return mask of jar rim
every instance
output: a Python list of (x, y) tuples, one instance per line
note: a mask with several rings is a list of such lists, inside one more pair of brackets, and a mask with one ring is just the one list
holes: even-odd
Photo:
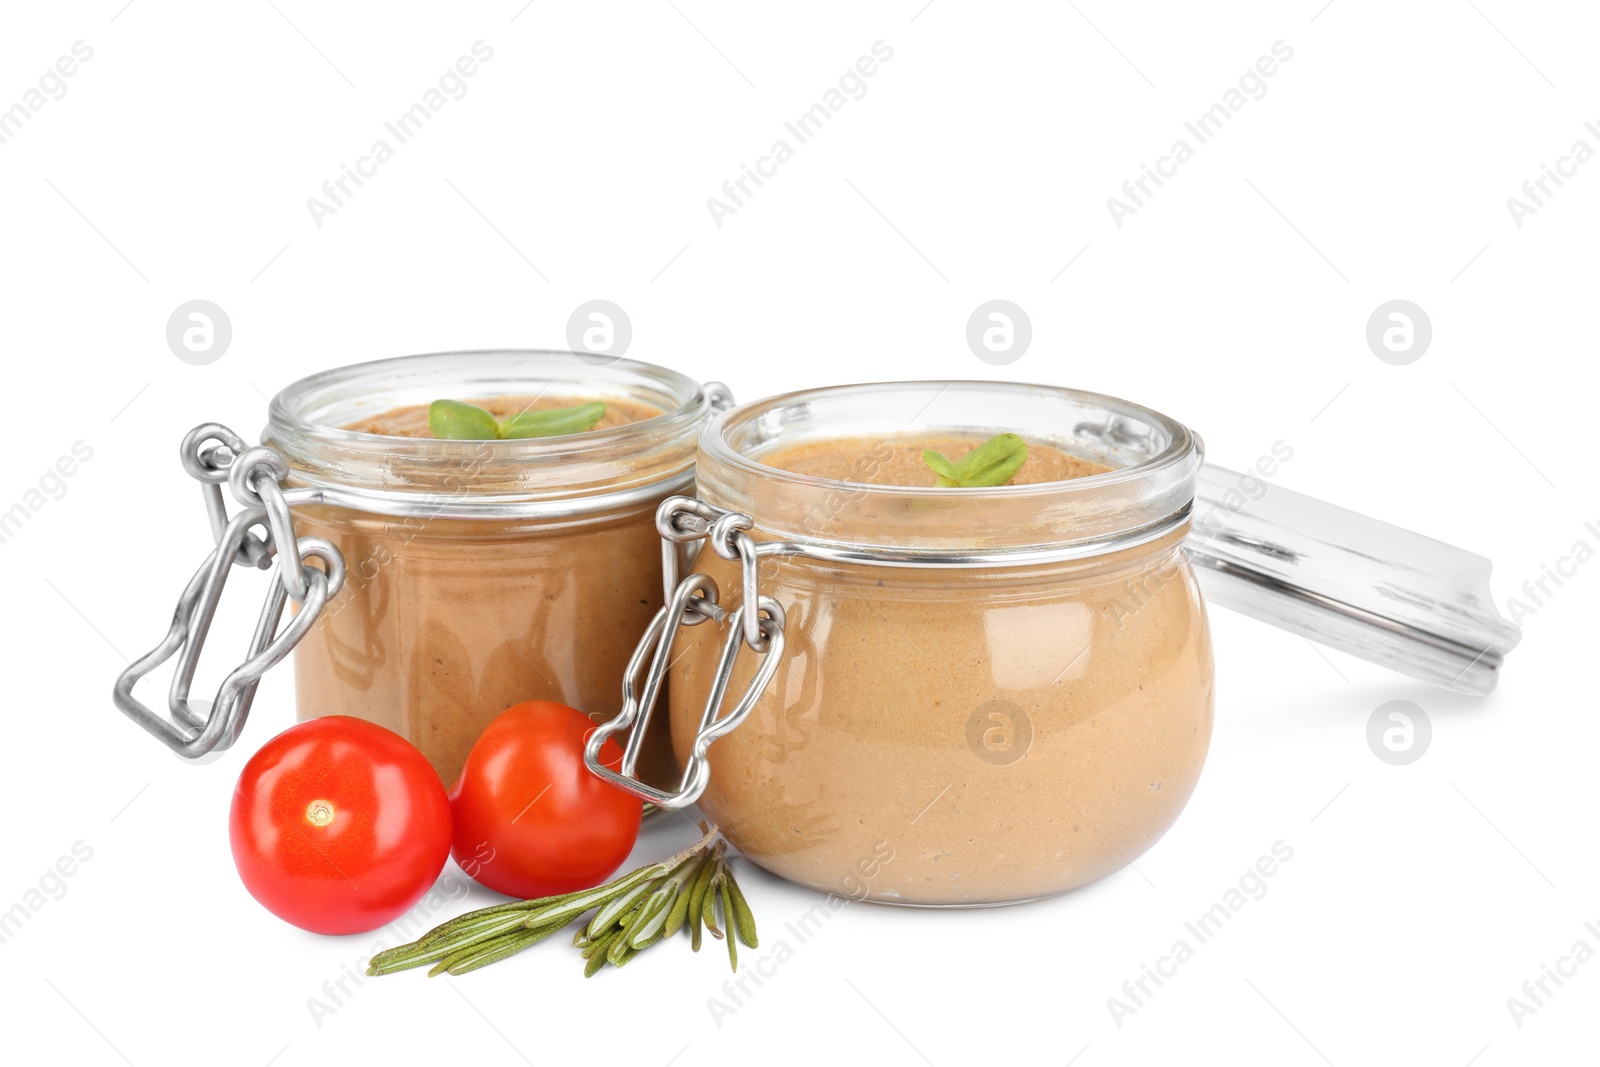
[[(714, 406), (702, 384), (678, 371), (635, 360), (553, 350), (479, 349), (388, 357), (323, 370), (296, 380), (272, 397), (262, 440), (284, 452), (295, 481), (336, 502), (383, 514), (500, 518), (549, 517), (593, 511), (674, 490), (691, 478), (696, 434)], [(551, 437), (487, 441), (462, 441), (377, 434), (346, 428), (361, 418), (443, 396), (464, 399), (552, 390), (549, 395), (626, 398), (660, 408), (661, 414), (609, 428)]]
[[(745, 468), (755, 474), (843, 491), (938, 497), (956, 494), (973, 497), (990, 495), (1016, 497), (1059, 492), (1064, 485), (1099, 486), (1144, 479), (1158, 471), (1183, 463), (1199, 450), (1198, 440), (1185, 425), (1151, 408), (1113, 396), (1057, 386), (1043, 386), (1026, 383), (967, 379), (963, 380), (891, 381), (819, 387), (785, 393), (738, 405), (718, 415), (702, 430), (701, 449), (722, 462)], [(928, 386), (978, 386), (1027, 392), (1052, 391), (1080, 406), (1098, 404), (1120, 408), (1122, 413), (1159, 425), (1171, 435), (1168, 445), (1158, 454), (1139, 464), (1063, 480), (985, 487), (951, 487), (886, 485), (805, 475), (766, 464), (737, 450), (726, 440), (729, 428), (783, 406), (797, 406), (843, 391), (890, 393)]]
[[(269, 402), (269, 427), (275, 431), (296, 433), (334, 443), (353, 443), (381, 439), (389, 449), (407, 449), (405, 442), (415, 442), (418, 449), (437, 445), (437, 439), (376, 434), (344, 428), (300, 416), (291, 405), (308, 403), (316, 392), (354, 380), (385, 377), (422, 366), (424, 361), (461, 361), (483, 357), (514, 357), (531, 361), (585, 359), (585, 355), (560, 350), (474, 349), (386, 357), (330, 368), (302, 377), (280, 390)], [(615, 367), (658, 379), (663, 386), (682, 388), (691, 394), (676, 406), (651, 418), (603, 430), (585, 431), (583, 438), (592, 445), (595, 441), (654, 429), (663, 421), (688, 414), (705, 397), (698, 381), (668, 368), (620, 357), (588, 364), (597, 367)], [(490, 442), (495, 446), (531, 454), (566, 443), (577, 434)]]
[[(1156, 540), (1188, 520), (1203, 445), (1183, 423), (1141, 404), (1098, 393), (1051, 385), (979, 380), (879, 382), (805, 389), (741, 404), (715, 417), (701, 433), (697, 477), (703, 494), (720, 507), (750, 512), (757, 528), (774, 537), (824, 549), (819, 555), (900, 565), (944, 561), (970, 566), (1002, 561), (1081, 558)], [(800, 474), (762, 461), (781, 444), (810, 440), (947, 431), (1015, 432), (1101, 461), (1112, 469), (1071, 479), (991, 487), (950, 487), (888, 485)], [(930, 534), (872, 513), (902, 514), (928, 507), (965, 510), (971, 520), (965, 533)], [(1080, 421), (1052, 434), (1005, 423), (1004, 412), (1027, 407), (1035, 418), (1075, 412)], [(809, 523), (805, 511), (826, 500), (848, 499), (821, 523)], [(896, 428), (880, 414), (899, 402), (919, 410)], [(976, 523), (993, 514), (1006, 529), (980, 528)], [(958, 413), (967, 402), (986, 410), (971, 418)], [(911, 426), (932, 410), (930, 423)], [(813, 501), (792, 506), (787, 497)]]

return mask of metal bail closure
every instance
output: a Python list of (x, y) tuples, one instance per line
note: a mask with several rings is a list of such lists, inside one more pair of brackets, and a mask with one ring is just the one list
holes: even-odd
[[(730, 613), (719, 608), (717, 582), (703, 573), (692, 573), (678, 582), (668, 603), (656, 614), (629, 661), (623, 683), (623, 705), (618, 715), (592, 732), (585, 747), (585, 763), (593, 774), (661, 808), (676, 809), (695, 803), (710, 781), (708, 751), (712, 743), (740, 725), (749, 715), (774, 674), (784, 650), (784, 611), (773, 597), (756, 594)], [(636, 766), (680, 626), (698, 624), (709, 619), (727, 623), (728, 631), (679, 787), (671, 793), (639, 781)], [(723, 709), (740, 646), (747, 645), (761, 658), (750, 684), (730, 710)], [(690, 538), (673, 520), (674, 509), (703, 513), (709, 506), (684, 498), (670, 498), (658, 513), (658, 526), (671, 547)], [(600, 762), (600, 748), (609, 737), (632, 727), (618, 771)], [(747, 639), (745, 619), (754, 610), (756, 642)], [(755, 554), (747, 537), (734, 540), (753, 559)]]
[[(112, 694), (117, 707), (186, 759), (201, 759), (230, 747), (244, 724), (260, 676), (286, 656), (317, 618), (328, 597), (342, 584), (343, 566), (334, 547), (319, 538), (305, 537), (298, 543), (299, 553), (319, 556), (328, 564), (329, 573), (304, 565), (302, 572), (309, 590), (300, 610), (280, 634), (276, 630), (288, 592), (275, 572), (248, 648), (247, 658), (223, 680), (209, 709), (198, 708), (188, 697), (199, 657), (232, 565), (250, 527), (267, 519), (264, 509), (246, 509), (233, 516), (220, 541), (194, 575), (181, 595), (167, 634), (155, 648), (131, 664), (118, 678)], [(179, 657), (168, 699), (170, 719), (151, 710), (132, 693), (139, 680), (177, 653)]]
[[(129, 665), (114, 683), (113, 700), (117, 707), (185, 759), (205, 760), (232, 746), (243, 726), (261, 676), (287, 656), (318, 619), (325, 604), (341, 590), (345, 574), (344, 558), (333, 543), (317, 537), (296, 538), (288, 500), (278, 482), (289, 472), (280, 454), (267, 447), (246, 448), (237, 434), (219, 423), (205, 423), (192, 429), (181, 445), (182, 465), (204, 487), (206, 508), (216, 544), (182, 592), (166, 636), (154, 649)], [(189, 697), (201, 653), (229, 573), (234, 564), (275, 568), (245, 659), (225, 677), (208, 709)], [(178, 658), (168, 697), (168, 717), (151, 710), (132, 694), (137, 682), (176, 653)], [(244, 508), (229, 520), (219, 488), (225, 481)], [(294, 600), (299, 609), (280, 633), (278, 625), (286, 600)], [(322, 559), (322, 569), (305, 564), (307, 555)]]
[[(209, 709), (198, 707), (188, 695), (202, 649), (230, 570), (251, 526), (268, 520), (266, 509), (254, 508), (240, 511), (227, 523), (220, 541), (192, 577), (179, 600), (168, 633), (154, 649), (131, 664), (117, 679), (112, 696), (117, 707), (185, 759), (198, 760), (219, 754), (235, 741), (245, 722), (259, 680), (266, 671), (284, 659), (315, 622), (327, 600), (341, 588), (345, 572), (342, 557), (331, 543), (316, 537), (299, 538), (298, 557), (315, 556), (323, 560), (327, 571), (299, 563), (307, 593), (296, 614), (280, 633), (277, 628), (288, 593), (280, 571), (295, 563), (295, 554), (281, 552), (244, 661), (223, 680)], [(139, 680), (177, 653), (179, 657), (168, 699), (170, 719), (150, 709), (132, 693)]]
[[(231, 466), (248, 449), (237, 433), (221, 423), (204, 423), (193, 428), (185, 437), (180, 446), (180, 459), (186, 472), (200, 483), (208, 519), (214, 540), (221, 540), (228, 521), (222, 485), (228, 482)], [(271, 545), (267, 538), (253, 533), (246, 533), (234, 561), (236, 565), (255, 567), (264, 570), (271, 566)]]

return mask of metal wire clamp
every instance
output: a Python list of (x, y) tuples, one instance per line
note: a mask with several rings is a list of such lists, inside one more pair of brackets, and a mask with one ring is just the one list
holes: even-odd
[[(675, 496), (665, 499), (657, 510), (656, 526), (662, 537), (668, 602), (657, 612), (630, 659), (623, 681), (623, 705), (618, 714), (591, 734), (585, 748), (585, 763), (595, 775), (661, 808), (676, 809), (695, 803), (710, 781), (710, 766), (707, 754), (712, 743), (744, 722), (770, 681), (783, 655), (785, 614), (778, 602), (758, 591), (757, 546), (745, 531), (753, 524), (748, 516), (723, 510), (690, 497)], [(638, 759), (680, 626), (695, 626), (709, 619), (727, 623), (728, 631), (678, 789), (669, 792), (644, 783), (637, 776)], [(680, 548), (703, 538), (720, 557), (740, 563), (743, 594), (741, 604), (730, 613), (719, 607), (717, 583), (699, 571), (677, 580), (683, 558)], [(731, 678), (741, 645), (761, 657), (750, 685), (729, 710), (723, 710)], [(632, 727), (619, 769), (614, 770), (600, 762), (601, 747), (610, 736)]]
[[(262, 674), (283, 660), (315, 623), (326, 603), (341, 590), (346, 572), (343, 557), (333, 544), (320, 537), (296, 538), (289, 504), (279, 483), (287, 474), (287, 464), (275, 450), (262, 446), (247, 449), (237, 434), (218, 423), (199, 425), (183, 439), (182, 458), (185, 470), (202, 483), (206, 509), (216, 543), (184, 589), (166, 635), (156, 647), (130, 664), (118, 677), (112, 693), (117, 707), (183, 758), (197, 761), (217, 756), (238, 738)], [(245, 659), (226, 676), (210, 704), (189, 697), (196, 669), (229, 573), (233, 565), (274, 569)], [(178, 659), (168, 695), (168, 715), (159, 714), (136, 698), (133, 691), (140, 679), (175, 655)], [(230, 519), (220, 490), (225, 482), (243, 508)], [(284, 606), (291, 599), (299, 608), (286, 626), (278, 628)], [(321, 560), (322, 568), (307, 563), (308, 558)]]

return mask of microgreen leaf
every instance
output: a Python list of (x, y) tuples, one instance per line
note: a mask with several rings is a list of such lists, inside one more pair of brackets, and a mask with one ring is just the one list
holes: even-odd
[(930, 449), (923, 451), (922, 458), (924, 463), (939, 476), (937, 484), (941, 487), (954, 487), (959, 485), (958, 472), (955, 464), (941, 453), (935, 450)]
[(500, 437), (510, 439), (548, 437), (583, 432), (591, 429), (605, 415), (606, 405), (600, 402), (593, 402), (571, 407), (522, 412), (502, 422), (499, 427)]
[(935, 450), (926, 450), (922, 457), (925, 464), (939, 476), (938, 485), (942, 487), (991, 487), (1005, 485), (1027, 461), (1027, 444), (1017, 434), (1003, 433), (993, 437), (968, 452), (954, 463)]
[(430, 431), (434, 438), (458, 440), (494, 440), (500, 438), (500, 427), (492, 415), (486, 410), (478, 406), (448, 399), (432, 401), (429, 407), (428, 418)]
[(599, 401), (568, 407), (521, 412), (501, 422), (482, 407), (454, 400), (440, 399), (429, 405), (429, 428), (432, 436), (439, 439), (472, 440), (520, 439), (550, 437), (582, 432), (592, 429), (605, 414), (607, 405)]

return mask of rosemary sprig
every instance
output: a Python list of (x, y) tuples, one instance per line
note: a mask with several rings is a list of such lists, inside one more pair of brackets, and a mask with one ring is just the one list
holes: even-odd
[(653, 943), (688, 929), (695, 952), (699, 950), (703, 930), (728, 941), (730, 964), (737, 971), (736, 941), (757, 948), (755, 921), (726, 857), (726, 842), (716, 838), (716, 827), (703, 824), (704, 837), (693, 846), (659, 863), (648, 865), (594, 889), (494, 906), (468, 913), (437, 926), (412, 943), (377, 953), (370, 959), (366, 974), (376, 976), (431, 964), (429, 975), (460, 975), (502, 960), (555, 934), (592, 911), (594, 915), (572, 938), (586, 963), (585, 976), (592, 976), (609, 963), (620, 968)]

